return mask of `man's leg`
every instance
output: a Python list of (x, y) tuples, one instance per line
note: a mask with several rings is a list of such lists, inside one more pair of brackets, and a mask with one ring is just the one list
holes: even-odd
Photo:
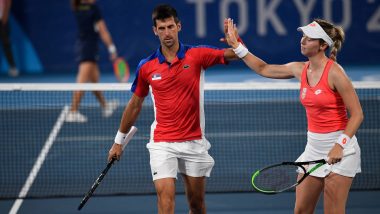
[(155, 188), (156, 190), (157, 196), (158, 202), (157, 200), (158, 212), (160, 214), (174, 214), (175, 202), (175, 178), (163, 178), (154, 181)]
[(182, 174), (183, 179), (185, 184), (185, 189), (188, 202), (189, 206), (190, 209), (189, 214), (206, 214), (205, 195), (206, 177), (193, 177)]

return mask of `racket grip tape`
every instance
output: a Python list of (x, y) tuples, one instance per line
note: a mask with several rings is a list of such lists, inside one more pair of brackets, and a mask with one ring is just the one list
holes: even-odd
[(100, 175), (93, 184), (92, 186), (85, 196), (82, 200), (80, 204), (77, 209), (80, 210), (81, 210), (86, 203), (87, 203), (88, 199), (92, 196), (96, 189), (99, 185), (115, 161), (117, 159), (113, 158), (107, 165), (104, 169)]
[[(343, 157), (345, 157), (355, 154), (356, 152), (354, 148), (347, 148), (343, 150)], [(326, 157), (325, 159), (326, 163), (329, 159), (329, 157)]]

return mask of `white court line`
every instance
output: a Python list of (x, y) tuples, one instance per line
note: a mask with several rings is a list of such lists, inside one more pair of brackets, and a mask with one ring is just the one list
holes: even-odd
[(18, 196), (19, 199), (16, 200), (13, 205), (9, 213), (10, 214), (16, 214), (21, 206), (22, 202), (23, 204), (23, 199), (27, 194), (35, 179), (43, 163), (51, 147), (63, 124), (66, 116), (69, 110), (69, 106), (65, 106), (61, 112), (61, 113), (56, 122), (39, 155), (30, 172), (28, 177), (25, 182)]

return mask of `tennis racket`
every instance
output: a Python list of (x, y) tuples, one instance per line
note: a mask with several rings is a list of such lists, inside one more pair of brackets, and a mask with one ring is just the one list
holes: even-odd
[(128, 63), (123, 59), (123, 58), (119, 57), (115, 60), (114, 59), (113, 66), (115, 75), (118, 80), (118, 81), (123, 82), (128, 82), (128, 80), (130, 76), (130, 71)]
[[(322, 166), (327, 163), (327, 158), (318, 160), (302, 162), (284, 162), (268, 166), (256, 171), (252, 176), (251, 182), (254, 189), (261, 193), (268, 194), (273, 194), (280, 193), (293, 188), (300, 184), (306, 177), (316, 170)], [(343, 155), (345, 157), (356, 153), (353, 148), (344, 150)], [(298, 176), (303, 173), (302, 177)]]
[[(117, 159), (113, 158), (107, 165), (95, 181), (90, 189), (85, 195), (80, 204), (78, 207), (78, 210), (81, 210), (86, 203), (93, 194), (96, 189), (100, 184), (111, 167), (115, 161)], [(136, 132), (137, 130), (138, 129), (134, 126), (133, 125), (125, 138), (125, 140), (123, 146), (123, 151), (127, 144), (131, 139)]]
[(96, 189), (99, 185), (107, 173), (108, 171), (111, 167), (116, 159), (114, 158), (108, 163), (106, 167), (101, 173), (97, 179), (96, 179), (91, 188), (86, 194), (85, 196), (82, 200), (78, 208), (78, 210), (81, 210), (88, 200), (93, 194)]

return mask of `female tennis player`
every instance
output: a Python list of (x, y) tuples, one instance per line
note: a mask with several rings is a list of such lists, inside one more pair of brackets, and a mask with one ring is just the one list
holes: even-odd
[[(237, 30), (232, 20), (228, 19), (225, 25), (228, 30), (226, 41), (240, 58), (245, 62), (248, 67), (260, 75), (268, 78), (281, 79), (297, 78), (301, 82), (300, 99), (306, 110), (308, 125), (307, 144), (303, 153), (296, 161), (303, 161), (316, 160), (329, 156), (328, 164), (333, 164), (330, 171), (327, 167), (322, 167), (311, 174), (296, 189), (295, 213), (313, 213), (321, 193), (324, 192), (324, 213), (344, 213), (350, 187), (356, 174), (361, 172), (360, 155), (360, 149), (355, 134), (363, 119), (363, 112), (357, 95), (351, 82), (340, 65), (336, 61), (337, 53), (341, 47), (344, 40), (344, 32), (341, 28), (321, 19), (316, 19), (308, 25), (296, 29), (304, 34), (301, 39), (301, 53), (309, 60), (305, 62), (292, 62), (282, 65), (276, 65), (268, 64), (248, 51), (249, 50), (236, 40)], [(355, 154), (342, 159), (343, 149), (348, 148), (355, 148)], [(326, 57), (326, 51), (330, 48), (330, 54)], [(346, 116), (348, 110), (350, 117)]]
[[(117, 58), (117, 53), (116, 48), (113, 42), (104, 20), (101, 15), (101, 13), (94, 0), (71, 0), (72, 8), (74, 12), (79, 30), (76, 45), (77, 62), (79, 63), (79, 69), (77, 77), (77, 83), (85, 83), (89, 82), (94, 83), (98, 82), (100, 74), (97, 62), (99, 57), (98, 48), (99, 36), (108, 48), (111, 62)], [(81, 114), (78, 110), (80, 102), (84, 94), (83, 90), (74, 92), (71, 109), (66, 118), (66, 122), (87, 122), (87, 117)], [(106, 101), (103, 95), (100, 91), (92, 91), (102, 107), (102, 113), (104, 117), (110, 117), (119, 104), (115, 101), (106, 102)]]

